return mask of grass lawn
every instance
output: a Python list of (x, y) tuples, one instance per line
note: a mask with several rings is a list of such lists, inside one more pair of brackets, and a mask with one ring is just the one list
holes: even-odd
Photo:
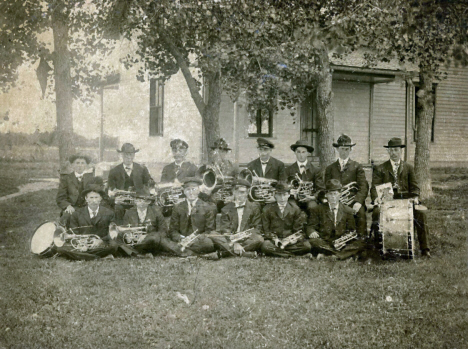
[[(122, 259), (85, 262), (71, 262), (61, 259), (38, 259), (28, 252), (28, 238), (41, 221), (56, 219), (58, 212), (55, 202), (55, 190), (32, 193), (0, 203), (0, 276), (0, 348), (468, 348), (467, 224), (465, 217), (468, 204), (468, 179), (458, 174), (456, 187), (436, 190), (437, 196), (428, 203), (433, 259), (427, 260), (364, 263), (356, 262), (311, 261), (303, 259), (284, 260), (271, 258), (247, 259), (226, 259), (218, 261), (188, 260), (166, 257), (151, 259)], [(188, 296), (189, 304), (178, 297), (177, 293)], [(450, 180), (449, 174), (440, 180)]]

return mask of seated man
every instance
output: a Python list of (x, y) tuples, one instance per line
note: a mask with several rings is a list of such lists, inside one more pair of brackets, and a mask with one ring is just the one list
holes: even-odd
[(288, 182), (291, 183), (292, 180), (298, 180), (298, 176), (301, 181), (310, 183), (314, 195), (301, 195), (294, 192), (295, 198), (294, 196), (295, 201), (301, 209), (306, 212), (317, 205), (317, 194), (324, 189), (323, 180), (323, 172), (310, 163), (311, 162), (307, 159), (314, 150), (312, 146), (308, 145), (306, 141), (298, 140), (295, 144), (291, 145), (291, 149), (295, 154), (297, 161), (285, 169)]
[(161, 176), (161, 182), (166, 183), (172, 182), (176, 182), (182, 183), (186, 177), (195, 177), (197, 170), (197, 166), (188, 161), (184, 161), (187, 155), (189, 145), (184, 141), (180, 139), (175, 139), (170, 142), (170, 145), (174, 159), (175, 161), (167, 165), (163, 168)]
[[(115, 224), (115, 219), (114, 212), (100, 205), (104, 193), (100, 186), (90, 185), (82, 192), (86, 202), (86, 206), (79, 208), (73, 212), (70, 221), (70, 233), (78, 235), (76, 241), (81, 237), (84, 243), (78, 243), (78, 248), (66, 244), (57, 248), (57, 252), (61, 255), (73, 260), (89, 260), (116, 254), (119, 246), (115, 239), (117, 236), (117, 232), (113, 230), (109, 231), (109, 227)], [(91, 235), (86, 243), (85, 235)]]
[[(388, 151), (390, 159), (379, 166), (376, 166), (373, 172), (371, 192), (371, 198), (375, 205), (372, 215), (372, 230), (376, 236), (379, 230), (380, 209), (378, 206), (380, 203), (375, 186), (387, 183), (392, 183), (394, 199), (403, 199), (414, 198), (415, 205), (419, 204), (419, 197), (420, 189), (415, 174), (413, 166), (401, 160), (402, 150), (405, 146), (400, 138), (393, 138), (388, 141), (388, 145), (384, 146)], [(418, 237), (420, 247), (423, 257), (430, 258), (430, 251), (428, 241), (428, 234), (427, 217), (425, 211), (413, 209), (414, 223)]]
[[(303, 232), (304, 214), (297, 206), (288, 202), (290, 194), (290, 188), (287, 184), (279, 182), (276, 186), (275, 198), (276, 202), (268, 204), (263, 208), (262, 220), (265, 240), (261, 247), (262, 253), (273, 256), (286, 257), (290, 257), (294, 255), (302, 255), (310, 252), (311, 247), (309, 243), (305, 238), (305, 232)], [(288, 245), (283, 249), (280, 245), (280, 240), (285, 238), (300, 231), (301, 237), (297, 242)]]
[[(261, 211), (260, 205), (255, 202), (247, 201), (248, 191), (250, 184), (247, 180), (239, 179), (234, 182), (234, 202), (229, 203), (223, 207), (220, 226), (218, 232), (226, 235), (219, 237), (211, 237), (216, 247), (221, 246), (220, 251), (222, 256), (236, 255), (246, 257), (256, 257), (256, 251), (260, 249), (264, 240), (261, 235), (262, 230)], [(229, 237), (234, 234), (248, 230), (253, 228), (252, 233), (246, 240), (234, 243), (231, 247)], [(226, 253), (226, 249), (230, 252)]]
[[(150, 187), (154, 185), (154, 182), (147, 168), (146, 167), (134, 162), (135, 155), (140, 149), (135, 149), (133, 145), (129, 143), (125, 143), (117, 152), (121, 154), (122, 158), (122, 163), (111, 169), (109, 173), (108, 179), (109, 195), (112, 196), (112, 192), (116, 190), (132, 191), (141, 190), (145, 187)], [(132, 206), (128, 204), (121, 203), (120, 204), (117, 197), (115, 205), (115, 214), (117, 223), (120, 224), (126, 211), (124, 210), (131, 208)]]
[(335, 248), (334, 242), (345, 235), (355, 231), (355, 221), (353, 215), (353, 210), (339, 202), (342, 185), (338, 179), (332, 179), (326, 182), (326, 195), (327, 203), (323, 203), (311, 209), (308, 220), (307, 229), (307, 235), (312, 248), (312, 254), (319, 254), (332, 255), (339, 259), (345, 259), (357, 255), (364, 250), (365, 246), (362, 235), (345, 243), (343, 248)]
[(187, 177), (184, 181), (184, 193), (187, 199), (173, 207), (170, 223), (170, 230), (169, 235), (173, 242), (178, 242), (195, 232), (199, 237), (187, 248), (195, 254), (204, 256), (213, 259), (217, 259), (217, 253), (211, 254), (216, 251), (213, 242), (205, 234), (215, 231), (215, 212), (212, 206), (199, 199), (198, 196), (202, 182), (199, 178), (191, 177)]
[(325, 171), (325, 183), (331, 179), (338, 179), (342, 186), (351, 185), (352, 182), (355, 182), (355, 190), (351, 190), (355, 198), (346, 204), (352, 209), (356, 218), (356, 231), (362, 236), (367, 235), (367, 222), (365, 202), (369, 189), (369, 185), (366, 178), (363, 166), (357, 162), (350, 159), (350, 153), (355, 145), (349, 136), (342, 134), (333, 145), (338, 153), (338, 160), (327, 167)]
[(90, 162), (90, 158), (83, 155), (72, 155), (69, 159), (73, 172), (66, 174), (60, 174), (60, 181), (56, 199), (57, 204), (61, 210), (60, 219), (61, 224), (68, 227), (70, 218), (74, 211), (78, 208), (86, 205), (84, 198), (81, 194), (82, 192), (94, 178), (93, 172), (86, 169)]
[[(166, 237), (167, 230), (165, 220), (159, 207), (150, 205), (155, 199), (149, 195), (149, 191), (145, 190), (136, 193), (135, 202), (135, 207), (127, 210), (123, 219), (123, 225), (119, 234), (124, 243), (129, 244), (139, 253), (156, 253), (161, 251), (171, 253), (178, 256), (182, 255), (179, 245)], [(124, 227), (132, 227), (130, 228), (141, 227), (146, 229), (142, 230), (145, 234), (144, 239), (138, 239), (138, 236), (132, 235), (132, 231), (125, 231)]]

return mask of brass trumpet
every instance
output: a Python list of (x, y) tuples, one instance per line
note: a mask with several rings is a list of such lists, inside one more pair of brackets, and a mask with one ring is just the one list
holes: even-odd
[(303, 181), (298, 174), (299, 173), (296, 173), (294, 178), (290, 181), (291, 189), (292, 187), (292, 192), (298, 201), (305, 199), (308, 196), (312, 196), (314, 193), (314, 183), (309, 181)]
[(102, 244), (102, 240), (99, 236), (92, 234), (85, 234), (81, 235), (72, 233), (72, 234), (58, 230), (54, 234), (54, 239), (53, 241), (55, 246), (60, 247), (64, 245), (66, 241), (69, 241), (72, 247), (76, 250), (81, 252), (85, 252), (93, 249), (97, 247)]
[(356, 232), (354, 231), (352, 231), (350, 232), (335, 240), (334, 240), (333, 244), (335, 249), (338, 250), (340, 250), (346, 246), (346, 243), (357, 238), (358, 237)]

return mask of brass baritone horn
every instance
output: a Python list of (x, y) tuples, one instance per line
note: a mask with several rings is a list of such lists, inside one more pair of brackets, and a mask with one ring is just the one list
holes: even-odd
[(182, 186), (172, 183), (159, 183), (155, 185), (156, 195), (156, 201), (159, 206), (164, 207), (170, 207), (175, 205), (185, 200)]
[(295, 177), (290, 182), (291, 187), (295, 190), (295, 194), (294, 194), (297, 200), (305, 199), (308, 196), (312, 196), (314, 193), (314, 183), (309, 181), (304, 181), (300, 178), (298, 174), (296, 172)]
[(275, 191), (273, 184), (276, 184), (278, 182), (277, 180), (261, 177), (258, 176), (255, 171), (253, 172), (254, 176), (252, 178), (252, 185), (249, 192), (249, 197), (254, 201), (258, 202), (262, 202), (268, 199), (274, 195)]
[(335, 249), (338, 250), (340, 250), (345, 247), (346, 243), (350, 241), (350, 240), (357, 239), (357, 233), (354, 231), (352, 231), (350, 232), (335, 240), (334, 240), (333, 244)]
[(69, 241), (72, 247), (76, 250), (81, 252), (85, 252), (96, 248), (103, 243), (102, 239), (98, 236), (93, 234), (71, 234), (57, 230), (54, 236), (54, 242), (55, 246), (60, 247), (64, 245), (66, 241)]
[(115, 229), (116, 227), (117, 232), (122, 233), (122, 237), (125, 244), (132, 246), (139, 244), (144, 240), (147, 235), (148, 228), (147, 226), (135, 227), (116, 226)]
[(354, 200), (358, 189), (357, 184), (357, 182), (351, 182), (346, 185), (343, 186), (341, 192), (339, 200), (342, 204), (347, 205), (349, 206)]

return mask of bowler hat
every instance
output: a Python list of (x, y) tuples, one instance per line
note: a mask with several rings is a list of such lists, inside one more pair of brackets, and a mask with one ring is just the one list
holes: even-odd
[(314, 150), (314, 148), (310, 145), (309, 145), (307, 141), (303, 140), (299, 140), (294, 144), (289, 147), (294, 151), (299, 147), (303, 147), (307, 149), (308, 152), (312, 153)]
[(128, 143), (124, 143), (119, 151), (119, 149), (117, 149), (117, 152), (122, 153), (134, 153), (139, 152), (139, 149), (135, 149), (135, 148), (132, 144)]
[(244, 179), (240, 179), (240, 178), (238, 179), (233, 182), (233, 186), (235, 187), (240, 186), (246, 186), (244, 187), (249, 188), (251, 187), (251, 183)]
[(326, 191), (341, 191), (342, 187), (341, 183), (339, 180), (335, 179), (331, 179), (326, 182)]
[(90, 192), (94, 192), (98, 193), (101, 197), (102, 198), (104, 198), (106, 194), (105, 193), (102, 187), (102, 185), (98, 184), (88, 184), (86, 188), (82, 191), (82, 195), (85, 199), (88, 193), (89, 194)]
[(211, 149), (218, 149), (223, 150), (230, 151), (231, 149), (228, 144), (224, 138), (218, 138), (214, 143), (212, 147), (211, 145)]
[(407, 146), (405, 145), (404, 145), (401, 138), (395, 137), (393, 138), (392, 138), (388, 141), (388, 145), (386, 146), (384, 145), (385, 148), (397, 148), (397, 147), (401, 148), (405, 148)]
[(262, 138), (257, 138), (258, 147), (265, 147), (274, 148), (274, 144), (270, 141), (266, 139)]
[(194, 177), (186, 177), (183, 181), (183, 186), (187, 186), (190, 183), (196, 183), (197, 185), (201, 185), (203, 182), (200, 178)]
[(88, 165), (91, 161), (90, 157), (89, 157), (85, 155), (78, 154), (74, 154), (69, 157), (69, 161), (71, 165), (72, 164), (78, 159), (84, 159)]
[(291, 188), (290, 187), (287, 183), (283, 182), (278, 182), (275, 187), (275, 189), (276, 193), (289, 192)]
[(333, 147), (337, 148), (340, 147), (352, 147), (356, 145), (356, 143), (352, 143), (352, 141), (350, 137), (347, 135), (343, 134), (339, 136), (336, 143), (333, 143)]
[(170, 147), (173, 148), (182, 147), (180, 148), (185, 148), (187, 149), (189, 147), (187, 143), (183, 140), (179, 139), (175, 139), (170, 142)]

